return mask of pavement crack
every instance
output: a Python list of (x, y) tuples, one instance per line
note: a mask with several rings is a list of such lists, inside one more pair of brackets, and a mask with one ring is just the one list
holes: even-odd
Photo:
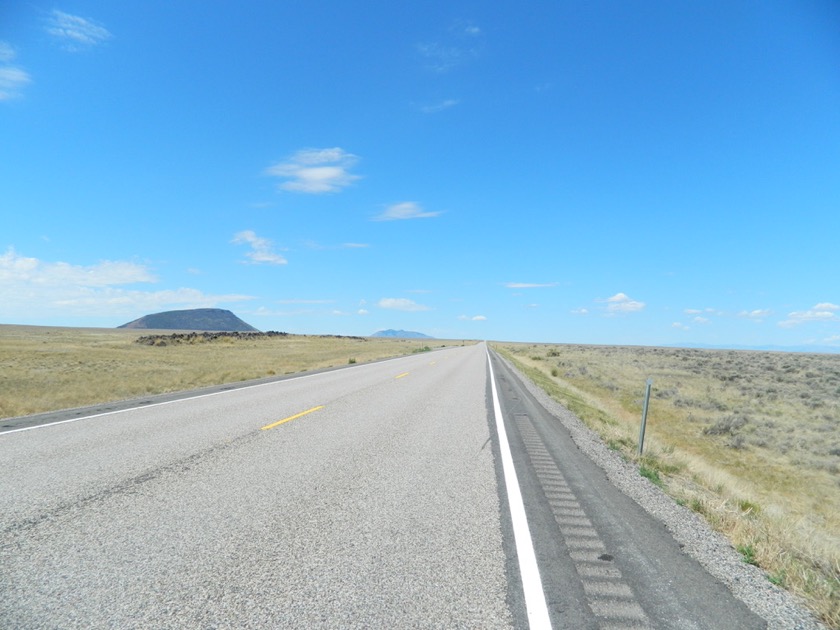
[(183, 474), (199, 465), (202, 461), (247, 439), (254, 439), (255, 434), (249, 433), (219, 443), (158, 467), (147, 470), (117, 483), (90, 494), (65, 503), (59, 504), (30, 517), (9, 523), (0, 532), (0, 538), (28, 531), (44, 523), (57, 520), (67, 515), (105, 502), (118, 496), (126, 496), (139, 493), (144, 485), (166, 476)]

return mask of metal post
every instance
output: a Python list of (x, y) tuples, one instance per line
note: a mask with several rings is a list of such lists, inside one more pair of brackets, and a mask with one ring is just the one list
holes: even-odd
[(650, 394), (653, 381), (650, 377), (646, 382), (646, 391), (644, 401), (642, 418), (640, 430), (638, 452), (638, 454), (641, 458), (643, 451), (644, 441)]

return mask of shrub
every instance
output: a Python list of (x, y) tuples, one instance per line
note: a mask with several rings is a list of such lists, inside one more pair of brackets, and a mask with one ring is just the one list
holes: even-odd
[(729, 415), (703, 430), (704, 435), (735, 435), (738, 429), (739, 429), (746, 425), (748, 421), (744, 416)]

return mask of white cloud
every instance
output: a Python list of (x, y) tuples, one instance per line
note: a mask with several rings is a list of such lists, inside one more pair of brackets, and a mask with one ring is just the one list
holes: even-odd
[(460, 99), (447, 99), (440, 102), (420, 107), (420, 112), (428, 114), (438, 113), (440, 112), (460, 104)]
[(645, 307), (645, 303), (631, 299), (630, 297), (623, 293), (617, 293), (617, 294), (605, 300), (607, 303), (607, 311), (611, 314), (628, 313), (641, 311)]
[(426, 68), (434, 72), (441, 73), (445, 73), (463, 64), (473, 56), (472, 52), (456, 46), (449, 45), (439, 42), (426, 42), (417, 45), (417, 50), (424, 60)]
[(558, 283), (554, 282), (548, 283), (532, 283), (512, 282), (508, 282), (503, 285), (507, 288), (515, 289), (538, 288), (548, 288), (557, 286)]
[(425, 218), (429, 218), (439, 216), (441, 212), (432, 212), (424, 211), (420, 205), (415, 202), (408, 201), (394, 204), (387, 207), (383, 213), (373, 218), (373, 220), (378, 221), (404, 220)]
[(409, 312), (417, 312), (430, 310), (430, 308), (424, 305), (418, 304), (411, 300), (404, 298), (382, 298), (377, 304), (380, 308), (404, 311)]
[(312, 240), (304, 242), (307, 248), (320, 251), (328, 250), (349, 249), (357, 249), (368, 248), (370, 244), (356, 243), (345, 243), (338, 245), (323, 245)]
[(788, 314), (788, 319), (778, 323), (783, 327), (790, 327), (810, 322), (840, 322), (840, 306), (827, 302), (817, 304), (809, 310), (803, 311), (795, 311)]
[(220, 295), (210, 295), (196, 289), (186, 288), (149, 292), (133, 290), (116, 290), (108, 288), (100, 291), (96, 291), (88, 289), (77, 292), (74, 296), (56, 300), (55, 306), (81, 308), (86, 313), (92, 315), (103, 315), (99, 309), (117, 307), (116, 315), (121, 311), (125, 312), (128, 306), (134, 312), (152, 312), (177, 306), (181, 308), (207, 308), (216, 306), (220, 303), (236, 302), (254, 299), (250, 296), (234, 294)]
[(95, 287), (137, 283), (155, 282), (156, 278), (145, 266), (125, 261), (101, 261), (95, 265), (85, 266), (74, 265), (64, 262), (51, 263), (19, 255), (10, 247), (6, 253), (0, 256), (0, 287), (18, 283), (42, 287), (64, 286)]
[(8, 43), (4, 41), (0, 41), (0, 63), (7, 63), (13, 61), (16, 56), (16, 53), (13, 47)]
[(694, 315), (705, 314), (717, 316), (722, 316), (725, 314), (724, 312), (710, 307), (703, 309), (686, 308), (683, 312), (688, 315)]
[(457, 318), (462, 321), (486, 321), (488, 317), (481, 315), (469, 316), (465, 315), (461, 315)]
[(39, 319), (82, 316), (104, 318), (119, 316), (130, 317), (140, 313), (154, 312), (174, 307), (186, 308), (213, 307), (219, 304), (252, 299), (244, 295), (209, 295), (195, 289), (181, 288), (174, 290), (148, 291), (120, 288), (125, 285), (157, 282), (157, 278), (143, 265), (127, 261), (102, 261), (94, 265), (76, 265), (64, 262), (48, 262), (20, 255), (11, 248), (0, 257), (0, 318), (4, 321), (32, 321)]
[(248, 244), (252, 250), (246, 253), (246, 257), (254, 264), (264, 264), (283, 265), (287, 264), (287, 260), (282, 256), (272, 251), (273, 246), (272, 242), (268, 239), (257, 236), (252, 230), (246, 230), (235, 234), (232, 243), (237, 244)]
[(31, 82), (29, 74), (19, 67), (11, 64), (16, 57), (16, 53), (13, 47), (6, 42), (0, 40), (0, 101), (10, 100), (19, 97), (24, 86)]
[(48, 18), (46, 31), (57, 39), (68, 52), (76, 52), (93, 47), (105, 42), (112, 37), (111, 33), (105, 28), (93, 20), (65, 13), (58, 10), (53, 10)]
[(578, 309), (574, 309), (570, 312), (573, 314), (580, 315), (588, 315), (590, 311), (586, 308), (579, 308)]
[(759, 322), (773, 314), (773, 311), (769, 309), (755, 309), (751, 311), (741, 311), (738, 315), (739, 317), (744, 318), (755, 320)]
[(289, 160), (268, 167), (265, 172), (269, 175), (285, 180), (278, 187), (284, 190), (312, 194), (317, 194), (337, 192), (361, 178), (348, 172), (358, 161), (357, 156), (346, 152), (339, 147), (320, 149), (306, 149), (298, 151)]
[(678, 329), (688, 331), (686, 330), (690, 330), (690, 327), (680, 322), (674, 322), (673, 324), (672, 322), (672, 327)]
[(439, 73), (445, 73), (468, 63), (480, 56), (482, 30), (478, 26), (469, 22), (458, 21), (448, 29), (447, 33), (440, 41), (428, 41), (419, 44), (415, 47), (422, 58), (426, 69)]
[(358, 315), (364, 316), (369, 314), (369, 311), (363, 308), (361, 310), (360, 308), (357, 312)]
[(249, 314), (262, 317), (293, 317), (310, 316), (317, 312), (312, 309), (280, 310), (276, 310), (261, 306)]

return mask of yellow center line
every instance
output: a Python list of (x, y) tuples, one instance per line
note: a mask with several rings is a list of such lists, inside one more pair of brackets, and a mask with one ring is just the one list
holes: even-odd
[(271, 424), (261, 427), (261, 430), (266, 430), (271, 429), (282, 424), (296, 419), (306, 415), (324, 408), (322, 404), (321, 406), (317, 406), (310, 409), (297, 414), (286, 418)]
[(409, 373), (410, 372), (407, 372), (400, 374), (395, 377), (397, 379), (402, 378), (408, 375)]

